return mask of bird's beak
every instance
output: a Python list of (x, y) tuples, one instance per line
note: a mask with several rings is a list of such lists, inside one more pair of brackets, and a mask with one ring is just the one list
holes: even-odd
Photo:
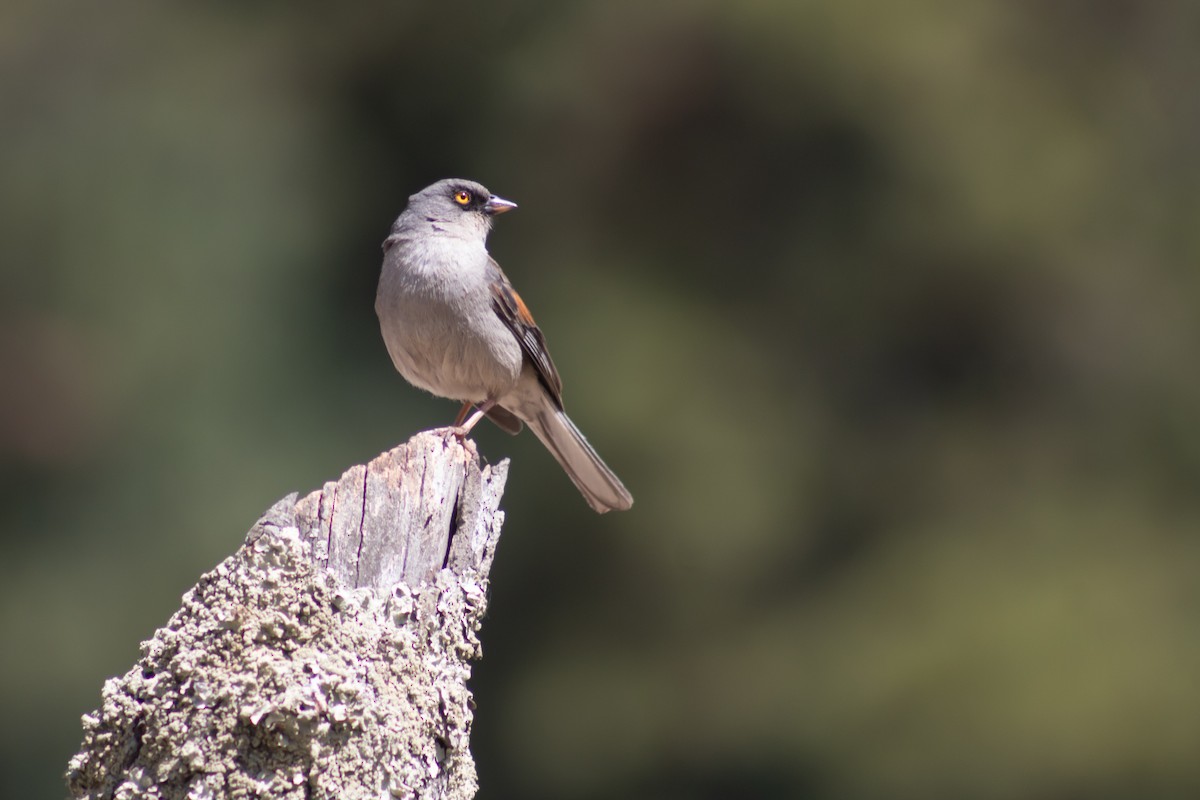
[(484, 212), (488, 215), (492, 216), (504, 213), (517, 207), (516, 203), (506, 199), (493, 195), (491, 195), (483, 207)]

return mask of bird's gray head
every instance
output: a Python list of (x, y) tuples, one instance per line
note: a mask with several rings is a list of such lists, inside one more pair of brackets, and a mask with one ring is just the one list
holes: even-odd
[(407, 208), (400, 218), (407, 226), (426, 227), (438, 233), (465, 238), (486, 238), (494, 216), (516, 208), (515, 203), (493, 195), (479, 183), (464, 179), (444, 179), (433, 184), (409, 197)]

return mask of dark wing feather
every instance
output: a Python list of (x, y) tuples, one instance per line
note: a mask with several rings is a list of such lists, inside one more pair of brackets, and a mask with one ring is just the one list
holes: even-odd
[(526, 306), (493, 259), (489, 264), (494, 308), (497, 314), (515, 335), (525, 355), (534, 367), (541, 382), (560, 410), (562, 407), (562, 389), (561, 380), (548, 352), (544, 337)]

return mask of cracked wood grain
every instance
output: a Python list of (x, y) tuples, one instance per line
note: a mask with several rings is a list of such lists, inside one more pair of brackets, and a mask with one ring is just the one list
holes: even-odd
[[(506, 464), (487, 469), (487, 481), (470, 442), (464, 445), (452, 437), (421, 435), (365, 465), (354, 466), (339, 478), (298, 502), (296, 523), (305, 539), (313, 544), (314, 560), (348, 586), (380, 589), (401, 580), (411, 583), (423, 580), (448, 564), (451, 556), (458, 553), (457, 567), (466, 567), (476, 560), (484, 570), (491, 564), (484, 537), (479, 532), (481, 504), (493, 509), (498, 500)], [(501, 486), (491, 491), (498, 478)]]

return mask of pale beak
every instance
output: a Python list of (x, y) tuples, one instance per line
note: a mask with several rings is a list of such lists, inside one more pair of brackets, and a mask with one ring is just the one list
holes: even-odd
[(509, 200), (493, 195), (491, 195), (483, 207), (483, 211), (490, 216), (501, 214), (516, 208), (517, 204)]

